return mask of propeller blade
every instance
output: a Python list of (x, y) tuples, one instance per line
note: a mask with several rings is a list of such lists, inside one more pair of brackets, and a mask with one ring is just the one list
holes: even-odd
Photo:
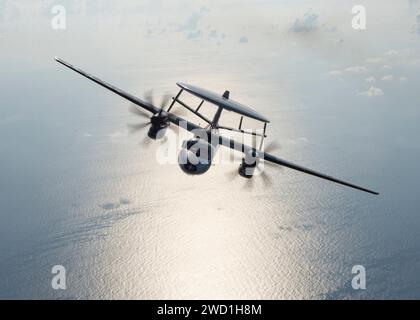
[(139, 109), (136, 105), (132, 104), (131, 104), (129, 108), (129, 111), (134, 114), (139, 116), (144, 117), (148, 119), (150, 119), (150, 114), (149, 114), (145, 111), (141, 109)]
[[(274, 167), (279, 171), (283, 171), (284, 169), (284, 167), (280, 165), (272, 163), (268, 161), (265, 161), (264, 159), (264, 166)], [(262, 162), (261, 160), (260, 164), (261, 166), (261, 162)]]
[(273, 184), (271, 179), (269, 175), (264, 171), (266, 170), (262, 170), (260, 174), (261, 177), (265, 186), (268, 187), (272, 186), (272, 184)]
[(252, 191), (254, 188), (254, 177), (252, 178), (246, 179), (245, 183), (243, 187), (245, 189), (249, 191)]
[(175, 107), (171, 109), (171, 113), (172, 113), (178, 116), (183, 117), (187, 117), (188, 115), (187, 109), (178, 107), (179, 108)]
[(146, 122), (148, 123), (132, 124), (127, 124), (130, 133), (134, 133), (143, 129), (150, 125), (150, 122)]
[(226, 172), (226, 177), (227, 177), (229, 181), (234, 181), (232, 180), (236, 179), (239, 175), (237, 167), (235, 170), (230, 170)]
[(153, 90), (149, 90), (145, 92), (144, 96), (146, 101), (153, 105), (154, 105), (154, 101)]
[(143, 139), (140, 144), (145, 147), (148, 147), (150, 145), (151, 141), (151, 139), (146, 135)]
[(172, 97), (170, 93), (165, 93), (165, 94), (162, 98), (161, 105), (160, 103), (160, 107), (163, 111), (164, 108), (168, 103), (171, 99)]
[(276, 141), (271, 141), (270, 143), (264, 146), (264, 152), (271, 153), (280, 149), (281, 149), (281, 148), (280, 144)]

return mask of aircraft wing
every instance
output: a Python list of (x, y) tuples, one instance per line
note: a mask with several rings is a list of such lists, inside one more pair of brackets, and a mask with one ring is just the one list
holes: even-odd
[(298, 165), (282, 159), (267, 153), (264, 153), (260, 156), (266, 161), (280, 165), (286, 167), (311, 175), (327, 180), (356, 189), (373, 194), (378, 195), (379, 193), (362, 187), (342, 180), (333, 177)]
[[(161, 108), (156, 107), (150, 103), (134, 96), (104, 81), (82, 70), (59, 58), (55, 57), (54, 59), (59, 63), (74, 71), (105, 88), (126, 99), (138, 106), (154, 114), (161, 112)], [(168, 113), (169, 120), (176, 125), (181, 126), (189, 131), (197, 130), (203, 128), (199, 126), (173, 114), (174, 113)]]
[[(373, 194), (378, 195), (379, 193), (362, 187), (330, 176), (307, 168), (293, 163), (282, 159), (268, 153), (260, 152), (259, 153), (260, 158), (266, 161), (285, 167), (295, 170), (327, 180), (349, 187)], [(232, 149), (245, 153), (249, 151), (254, 149), (246, 145), (240, 143), (231, 139), (220, 136), (219, 139), (220, 144)]]

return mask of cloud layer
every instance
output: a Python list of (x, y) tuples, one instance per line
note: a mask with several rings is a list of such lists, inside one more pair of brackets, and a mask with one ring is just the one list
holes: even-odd
[(368, 90), (364, 92), (360, 92), (359, 95), (364, 96), (370, 97), (374, 97), (383, 96), (384, 94), (383, 90), (379, 88), (373, 86), (368, 89)]
[(317, 29), (318, 25), (318, 14), (308, 12), (306, 13), (305, 13), (303, 17), (299, 18), (296, 19), (291, 28), (292, 31), (298, 33), (307, 32), (311, 32)]

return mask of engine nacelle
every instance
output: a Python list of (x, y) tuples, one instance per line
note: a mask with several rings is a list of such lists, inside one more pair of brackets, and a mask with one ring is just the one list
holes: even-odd
[(246, 152), (238, 171), (240, 175), (246, 178), (252, 178), (254, 174), (256, 168), (258, 164), (260, 159), (257, 152), (255, 151), (249, 150), (251, 151)]
[(167, 112), (163, 111), (162, 112), (152, 116), (151, 119), (151, 124), (150, 128), (148, 132), (148, 136), (152, 139), (161, 139), (165, 135), (166, 131), (170, 124)]
[(216, 148), (210, 144), (208, 142), (198, 138), (194, 138), (183, 142), (182, 149), (179, 154), (178, 158), (178, 162), (181, 168), (185, 173), (197, 175), (198, 174), (202, 174), (209, 170), (214, 156), (216, 152)]

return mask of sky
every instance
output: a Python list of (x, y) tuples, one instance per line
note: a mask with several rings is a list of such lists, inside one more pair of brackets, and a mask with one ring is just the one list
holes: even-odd
[[(300, 56), (308, 53), (329, 64), (329, 70), (323, 70), (319, 76), (325, 76), (325, 81), (336, 82), (354, 82), (354, 86), (348, 89), (357, 95), (373, 99), (389, 94), (401, 87), (408, 86), (414, 79), (407, 74), (419, 67), (418, 49), (420, 31), (419, 2), (415, 0), (399, 1), (366, 1), (359, 3), (366, 8), (366, 31), (353, 30), (351, 23), (353, 18), (352, 9), (354, 4), (350, 2), (324, 1), (320, 4), (316, 1), (259, 1), (257, 5), (252, 1), (212, 1), (140, 1), (135, 3), (127, 1), (44, 1), (40, 4), (29, 1), (11, 1), (3, 0), (0, 4), (1, 29), (4, 57), (16, 56), (16, 50), (24, 48), (25, 44), (32, 48), (31, 54), (21, 58), (25, 61), (37, 59), (37, 51), (42, 55), (48, 47), (39, 44), (39, 39), (48, 39), (58, 43), (54, 51), (63, 52), (64, 57), (71, 57), (72, 51), (79, 50), (75, 43), (82, 43), (86, 52), (99, 54), (110, 59), (120, 59), (127, 55), (127, 46), (141, 57), (145, 48), (170, 51), (179, 46), (185, 47), (185, 51), (194, 52), (198, 50), (205, 60), (215, 51), (227, 54), (247, 56), (250, 65), (269, 60), (294, 58), (297, 51)], [(66, 11), (66, 30), (54, 30), (50, 27), (54, 15), (50, 12), (55, 5), (63, 5)], [(115, 45), (103, 50), (98, 43), (105, 38), (114, 39)], [(308, 69), (308, 77), (313, 76)], [(161, 57), (165, 63), (167, 58)]]

